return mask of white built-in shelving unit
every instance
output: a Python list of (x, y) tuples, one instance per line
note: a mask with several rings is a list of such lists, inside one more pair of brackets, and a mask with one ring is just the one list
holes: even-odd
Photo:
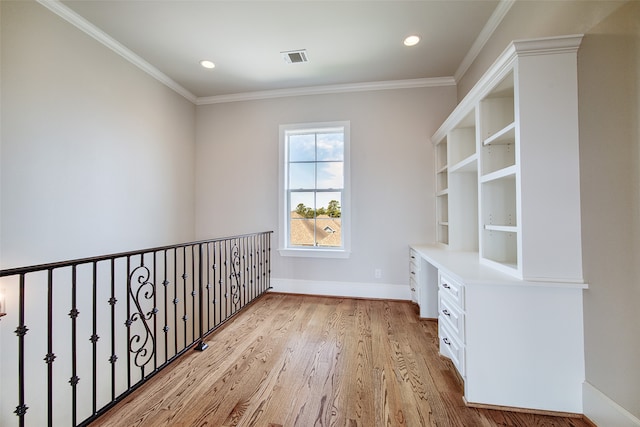
[(567, 78), (567, 58), (572, 56), (575, 70), (575, 49), (556, 47), (575, 39), (570, 37), (549, 39), (514, 42), (509, 51), (460, 104), (434, 136), (436, 166), (437, 244), (452, 250), (477, 251), (481, 262), (520, 279), (582, 282), (577, 121), (577, 77)]
[(425, 287), (418, 294), (436, 296), (441, 353), (451, 359), (465, 382), (465, 398), (468, 404), (491, 405), (566, 412), (581, 412), (581, 389), (584, 376), (584, 349), (582, 325), (582, 292), (586, 287), (582, 278), (577, 97), (577, 53), (582, 35), (513, 41), (445, 121), (432, 138), (435, 150), (436, 245), (411, 245), (411, 255), (420, 257), (425, 263), (419, 272), (427, 272), (414, 285)]

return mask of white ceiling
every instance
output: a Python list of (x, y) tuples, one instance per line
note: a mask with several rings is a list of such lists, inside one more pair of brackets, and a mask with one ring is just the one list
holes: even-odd
[[(291, 1), (137, 0), (71, 0), (56, 4), (57, 12), (99, 39), (112, 39), (139, 62), (191, 98), (219, 97), (237, 94), (332, 85), (346, 85), (403, 80), (448, 77), (460, 74), (469, 58), (506, 12), (505, 3), (497, 0), (389, 1)], [(307, 48), (309, 63), (286, 64), (279, 52)], [(405, 47), (402, 41), (409, 34), (418, 34), (423, 39), (416, 47)], [(212, 71), (199, 66), (200, 59), (211, 59), (217, 66)]]

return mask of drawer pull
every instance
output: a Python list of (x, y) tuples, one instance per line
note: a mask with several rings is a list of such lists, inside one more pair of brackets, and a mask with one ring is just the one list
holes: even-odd
[(451, 343), (447, 337), (444, 337), (443, 340), (443, 342), (447, 345), (451, 346)]
[(451, 289), (450, 285), (446, 283), (445, 284), (444, 282), (442, 286), (446, 289)]
[(447, 309), (443, 309), (445, 310), (442, 310), (442, 313), (445, 315), (450, 317), (451, 316), (450, 311), (449, 313)]

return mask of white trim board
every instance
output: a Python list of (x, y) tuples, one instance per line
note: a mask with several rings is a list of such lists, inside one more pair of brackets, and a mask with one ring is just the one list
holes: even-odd
[(487, 42), (493, 34), (515, 2), (515, 0), (501, 0), (485, 25), (458, 67), (453, 76), (456, 82), (459, 82), (480, 53)]
[(453, 77), (437, 77), (435, 78), (421, 78), (401, 80), (371, 82), (315, 86), (294, 88), (275, 90), (269, 90), (223, 95), (219, 95), (204, 97), (199, 97), (196, 102), (196, 105), (204, 105), (242, 101), (246, 101), (275, 98), (310, 95), (318, 95), (367, 91), (398, 89), (407, 89), (425, 87), (455, 86), (456, 82)]
[(587, 381), (583, 382), (583, 413), (591, 421), (599, 426), (632, 427), (640, 427), (640, 420), (615, 402)]
[(373, 283), (321, 281), (275, 278), (271, 277), (272, 292), (290, 293), (310, 295), (344, 297), (378, 299), (409, 300), (411, 298), (409, 286), (405, 284)]

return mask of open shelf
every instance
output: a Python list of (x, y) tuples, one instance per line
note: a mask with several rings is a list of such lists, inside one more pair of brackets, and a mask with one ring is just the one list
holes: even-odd
[(517, 269), (517, 255), (518, 237), (517, 212), (516, 167), (511, 166), (481, 177), (480, 189), (482, 205), (481, 223), (482, 227), (480, 239), (481, 243), (480, 254), (481, 258), (485, 258), (501, 265), (509, 265)]
[[(504, 98), (490, 98), (486, 99), (481, 102), (481, 137), (485, 145), (487, 141), (499, 140), (504, 135), (503, 133), (510, 125), (514, 123), (514, 101), (513, 97), (506, 97)], [(510, 132), (507, 129), (506, 133)]]
[(466, 160), (477, 153), (476, 146), (476, 133), (475, 110), (471, 110), (458, 124), (457, 126), (449, 131), (447, 135), (448, 145), (448, 163), (451, 165), (455, 165)]
[(483, 141), (483, 145), (502, 144), (509, 144), (514, 143), (515, 139), (515, 122), (511, 122), (506, 126), (502, 129), (498, 131)]
[(510, 73), (479, 103), (479, 115), (480, 137), (484, 145), (495, 143), (508, 143), (508, 138), (515, 138), (515, 122), (514, 85), (513, 74)]
[(478, 170), (477, 161), (478, 157), (476, 153), (475, 153), (460, 161), (452, 166), (449, 171), (450, 173), (461, 172), (474, 172)]
[(482, 204), (482, 224), (489, 225), (516, 226), (517, 210), (516, 203), (517, 203), (515, 179), (506, 178), (499, 180), (495, 180), (481, 184)]
[(485, 259), (501, 265), (508, 268), (516, 270), (518, 265), (517, 254), (517, 233), (513, 232), (500, 232), (493, 230), (484, 229), (482, 233), (482, 244), (481, 257)]
[(492, 90), (486, 98), (480, 101), (479, 110), (479, 122), (481, 138), (480, 175), (481, 212), (480, 249), (480, 258), (492, 264), (496, 268), (514, 273), (518, 269), (518, 255), (517, 196), (516, 179), (518, 171), (516, 157), (516, 133), (514, 83), (513, 73), (510, 73)]
[(481, 176), (481, 183), (488, 183), (492, 181), (503, 179), (515, 179), (516, 171), (517, 170), (515, 165), (509, 166)]
[(449, 241), (449, 206), (448, 191), (444, 191), (436, 197), (436, 211), (437, 219), (436, 217), (437, 227), (437, 242), (443, 244), (448, 245)]
[(507, 168), (516, 164), (515, 149), (515, 143), (511, 143), (507, 144), (498, 144), (482, 145), (481, 154), (480, 158), (481, 162), (481, 175), (487, 175)]
[(517, 227), (515, 226), (501, 225), (497, 225), (488, 224), (484, 225), (484, 230), (503, 232), (509, 232), (516, 233), (517, 231)]

